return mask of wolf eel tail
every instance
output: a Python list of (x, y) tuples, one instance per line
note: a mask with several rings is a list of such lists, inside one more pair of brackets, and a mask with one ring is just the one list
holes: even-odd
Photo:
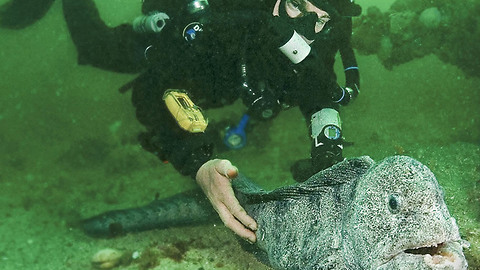
[(183, 193), (161, 200), (155, 200), (149, 204), (142, 207), (110, 211), (90, 218), (83, 221), (82, 225), (86, 234), (93, 237), (111, 237), (124, 234), (130, 232), (137, 232), (154, 229), (160, 229), (169, 227), (187, 225), (195, 225), (217, 221), (218, 216), (200, 189), (188, 192)]

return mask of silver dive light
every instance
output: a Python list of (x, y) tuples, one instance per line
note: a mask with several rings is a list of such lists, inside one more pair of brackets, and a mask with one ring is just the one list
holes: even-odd
[(338, 140), (341, 136), (341, 120), (338, 111), (330, 108), (325, 108), (313, 114), (311, 118), (312, 137), (315, 143), (315, 147), (317, 147), (324, 144), (324, 139), (331, 140)]
[(170, 19), (170, 18), (167, 14), (162, 12), (155, 11), (146, 15), (140, 16), (134, 19), (133, 24), (133, 28), (135, 32), (142, 33), (158, 33), (162, 31), (166, 24), (166, 21)]
[(312, 142), (311, 155), (312, 163), (315, 172), (322, 170), (333, 165), (334, 164), (343, 160), (342, 152), (343, 150), (343, 142), (341, 126), (341, 120), (338, 111), (331, 108), (325, 108), (311, 116)]

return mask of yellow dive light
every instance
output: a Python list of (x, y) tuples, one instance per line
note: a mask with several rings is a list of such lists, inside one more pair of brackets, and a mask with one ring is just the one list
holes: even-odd
[(194, 104), (190, 99), (187, 94), (184, 90), (174, 89), (169, 89), (164, 92), (163, 99), (165, 102), (167, 107), (181, 128), (192, 133), (204, 132), (208, 124), (207, 120), (204, 117), (199, 107)]

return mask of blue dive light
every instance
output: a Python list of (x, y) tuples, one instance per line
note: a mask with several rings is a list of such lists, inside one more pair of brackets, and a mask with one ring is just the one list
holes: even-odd
[(239, 149), (245, 146), (246, 144), (246, 139), (245, 128), (248, 122), (250, 117), (246, 114), (244, 114), (241, 119), (239, 123), (236, 127), (231, 127), (227, 128), (226, 133), (224, 137), (224, 142), (227, 147), (231, 149)]

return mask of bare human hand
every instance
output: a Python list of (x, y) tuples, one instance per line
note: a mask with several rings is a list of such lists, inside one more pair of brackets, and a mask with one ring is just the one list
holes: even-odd
[(234, 194), (231, 182), (231, 179), (235, 178), (238, 174), (238, 169), (227, 160), (214, 159), (203, 164), (198, 171), (196, 175), (196, 180), (219, 215), (224, 224), (239, 236), (252, 243), (256, 242), (256, 236), (254, 232), (257, 228), (257, 224), (254, 219), (249, 216), (240, 204)]

